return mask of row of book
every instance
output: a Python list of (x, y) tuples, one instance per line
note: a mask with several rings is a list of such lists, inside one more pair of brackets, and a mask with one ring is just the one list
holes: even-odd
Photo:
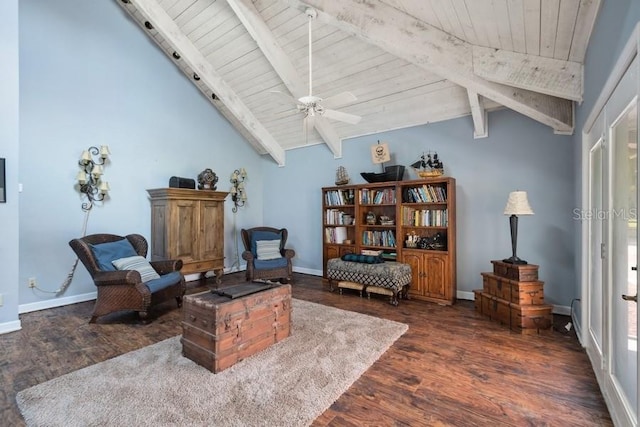
[(337, 209), (327, 209), (325, 212), (325, 224), (330, 225), (352, 225), (353, 221), (352, 216), (344, 211)]
[(402, 207), (402, 224), (406, 226), (444, 227), (448, 227), (448, 213), (447, 209), (437, 210), (431, 210), (425, 209), (421, 210), (405, 206)]
[(420, 187), (413, 187), (405, 188), (403, 194), (403, 201), (406, 203), (447, 203), (446, 189), (444, 187), (429, 185), (424, 185)]
[(396, 241), (394, 233), (392, 230), (385, 230), (383, 231), (363, 231), (362, 238), (362, 245), (367, 246), (396, 247)]
[(327, 206), (331, 206), (352, 205), (354, 202), (354, 189), (349, 189), (347, 190), (330, 190), (325, 192), (325, 203)]
[(369, 189), (365, 188), (360, 190), (360, 197), (359, 199), (361, 204), (396, 204), (396, 194), (394, 188), (390, 188), (379, 190)]
[(332, 227), (328, 228), (325, 228), (325, 243), (333, 243), (342, 244), (347, 237), (347, 229), (344, 227)]

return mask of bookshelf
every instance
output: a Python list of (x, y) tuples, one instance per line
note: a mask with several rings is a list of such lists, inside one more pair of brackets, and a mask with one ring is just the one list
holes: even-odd
[[(326, 263), (328, 259), (339, 257), (347, 253), (360, 253), (364, 250), (381, 251), (385, 260), (402, 262), (411, 265), (413, 278), (409, 293), (413, 298), (444, 304), (454, 304), (456, 296), (456, 267), (455, 178), (436, 178), (323, 188), (323, 273), (326, 278)], [(345, 214), (350, 224), (344, 224)]]
[(326, 276), (326, 263), (328, 259), (341, 257), (343, 255), (349, 253), (356, 253), (356, 228), (355, 224), (356, 220), (356, 206), (355, 199), (357, 192), (356, 186), (342, 186), (338, 187), (327, 187), (322, 189), (323, 199), (323, 270), (325, 278)]

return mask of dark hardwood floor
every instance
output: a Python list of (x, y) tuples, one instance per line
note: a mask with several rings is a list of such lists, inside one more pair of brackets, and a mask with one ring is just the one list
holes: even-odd
[[(586, 354), (573, 334), (563, 329), (569, 317), (555, 316), (553, 333), (545, 336), (525, 336), (516, 334), (476, 314), (471, 301), (461, 301), (451, 307), (404, 299), (398, 307), (391, 306), (384, 297), (359, 298), (356, 293), (331, 293), (319, 277), (294, 274), (293, 297), (407, 323), (410, 329), (338, 400), (313, 423), (318, 426), (423, 426), (613, 426)], [(180, 334), (180, 311), (168, 302), (151, 311), (153, 323), (142, 325), (132, 313), (115, 314), (100, 318), (97, 324), (88, 324), (94, 302), (88, 302), (21, 315), (22, 330), (0, 336), (0, 426), (23, 426), (24, 422), (15, 403), (16, 392), (34, 385), (87, 366)], [(214, 283), (209, 281), (189, 282), (189, 293), (204, 291)], [(244, 282), (243, 273), (224, 276), (224, 285)]]

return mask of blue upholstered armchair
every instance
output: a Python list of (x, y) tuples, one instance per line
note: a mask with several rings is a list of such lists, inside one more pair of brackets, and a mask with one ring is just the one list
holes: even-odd
[(246, 276), (246, 280), (278, 280), (282, 283), (287, 283), (291, 281), (292, 277), (292, 259), (295, 255), (295, 251), (291, 249), (285, 249), (288, 233), (286, 229), (279, 229), (268, 227), (256, 227), (249, 229), (242, 229), (241, 234), (245, 250), (242, 255), (242, 258), (247, 261)]

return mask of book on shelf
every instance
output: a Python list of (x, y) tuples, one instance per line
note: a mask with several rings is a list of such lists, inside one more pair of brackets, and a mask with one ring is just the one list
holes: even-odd
[(418, 187), (410, 187), (405, 189), (403, 197), (405, 203), (447, 203), (446, 191), (444, 187), (424, 184)]
[(325, 243), (343, 244), (347, 237), (347, 231), (346, 227), (329, 227), (325, 229)]
[(377, 256), (379, 256), (384, 253), (383, 252), (382, 250), (378, 250), (362, 249), (361, 252), (362, 255)]

